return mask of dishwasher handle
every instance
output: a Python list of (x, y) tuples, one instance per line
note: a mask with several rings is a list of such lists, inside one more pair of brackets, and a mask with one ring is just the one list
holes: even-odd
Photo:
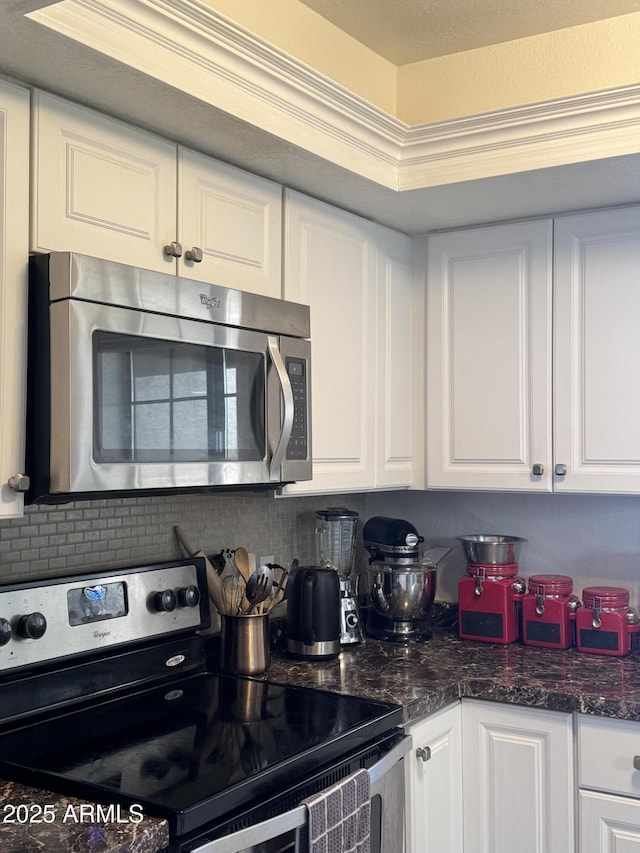
[[(293, 809), (262, 822), (242, 829), (232, 834), (207, 842), (191, 851), (191, 853), (239, 853), (255, 845), (269, 841), (294, 830), (298, 832), (306, 825), (308, 814), (306, 805), (300, 805)], [(387, 753), (368, 770), (372, 789), (397, 762), (403, 759), (411, 747), (411, 735), (406, 735), (397, 742), (391, 750)]]

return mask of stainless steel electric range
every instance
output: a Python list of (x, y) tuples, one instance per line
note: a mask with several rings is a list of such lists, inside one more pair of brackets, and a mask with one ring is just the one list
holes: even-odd
[(403, 795), (403, 758), (410, 740), (401, 733), (402, 711), (397, 706), (256, 679), (224, 675), (207, 666), (201, 631), (210, 625), (204, 560), (191, 559), (29, 583), (0, 586), (0, 777), (96, 802), (135, 805), (146, 814), (167, 819), (170, 829), (170, 853), (229, 853), (242, 850), (302, 850), (305, 812), (299, 801), (366, 766), (372, 777), (372, 851), (402, 851), (401, 823), (397, 818)]

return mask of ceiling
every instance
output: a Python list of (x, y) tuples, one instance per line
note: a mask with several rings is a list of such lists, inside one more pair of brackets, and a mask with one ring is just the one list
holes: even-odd
[(395, 65), (403, 65), (440, 56), (469, 50), (640, 11), (640, 0), (299, 0), (305, 5)]

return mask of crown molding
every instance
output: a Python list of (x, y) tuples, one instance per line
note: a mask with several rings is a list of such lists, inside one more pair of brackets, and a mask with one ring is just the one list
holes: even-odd
[(29, 13), (30, 19), (195, 98), (204, 106), (222, 111), (386, 188), (403, 191), (629, 154), (640, 151), (640, 86), (630, 86), (485, 113), (461, 119), (409, 126), (223, 16), (201, 0), (66, 0)]

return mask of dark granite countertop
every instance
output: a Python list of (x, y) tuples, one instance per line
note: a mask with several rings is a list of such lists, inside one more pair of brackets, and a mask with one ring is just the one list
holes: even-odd
[(343, 649), (338, 659), (326, 662), (292, 660), (285, 651), (275, 650), (270, 668), (264, 677), (272, 681), (325, 689), (336, 692), (402, 704), (406, 722), (435, 711), (462, 697), (483, 699), (560, 711), (575, 712), (640, 721), (640, 650), (624, 658), (525, 646), (518, 643), (504, 646), (463, 640), (449, 630), (436, 629), (432, 638), (425, 642), (407, 645), (369, 639), (364, 644)]
[(143, 821), (137, 822), (138, 813), (130, 813), (127, 807), (108, 815), (113, 820), (103, 821), (94, 804), (12, 782), (0, 780), (0, 850), (10, 853), (117, 853), (158, 853), (169, 844), (169, 831), (167, 821), (144, 816)]

